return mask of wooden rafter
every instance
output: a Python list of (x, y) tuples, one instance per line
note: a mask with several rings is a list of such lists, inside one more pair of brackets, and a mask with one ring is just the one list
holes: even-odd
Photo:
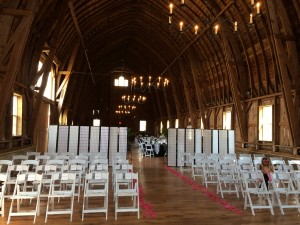
[[(291, 48), (296, 48), (295, 42), (290, 42), (286, 44), (287, 50), (285, 48), (282, 39), (277, 37), (280, 32), (279, 23), (277, 15), (281, 18), (284, 27), (283, 31), (287, 34), (291, 34), (292, 30), (286, 13), (284, 7), (279, 10), (276, 10), (276, 4), (278, 7), (282, 6), (282, 2), (276, 3), (272, 0), (266, 2), (267, 9), (270, 23), (270, 27), (274, 44), (275, 50), (276, 50), (275, 55), (278, 66), (279, 74), (281, 79), (284, 98), (287, 112), (288, 116), (288, 120), (294, 147), (293, 154), (297, 154), (296, 148), (300, 146), (300, 140), (299, 119), (297, 115), (299, 110), (298, 103), (298, 97), (296, 92), (293, 98), (291, 85), (293, 84), (299, 89), (299, 80), (295, 75), (299, 75), (298, 67), (296, 66), (300, 64), (294, 61), (298, 59), (297, 52)], [(291, 74), (292, 80), (289, 79)]]

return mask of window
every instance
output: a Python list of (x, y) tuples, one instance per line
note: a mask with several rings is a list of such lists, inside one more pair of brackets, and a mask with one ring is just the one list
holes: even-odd
[(100, 119), (93, 119), (93, 126), (100, 126)]
[(223, 114), (223, 129), (230, 130), (231, 128), (231, 111), (224, 111)]
[[(54, 100), (55, 86), (55, 79), (52, 70), (49, 73), (47, 83), (47, 85), (44, 92), (44, 97), (48, 98), (49, 99)], [(40, 76), (35, 86), (35, 87), (39, 88), (41, 85), (43, 77), (43, 76), (44, 75)], [(38, 67), (38, 71), (42, 68), (43, 64), (40, 60)], [(37, 90), (34, 91), (38, 91), (38, 88)]]
[(12, 134), (13, 136), (17, 136), (22, 135), (22, 96), (15, 94), (13, 94), (13, 105), (12, 122)]
[(126, 79), (122, 76), (118, 77), (120, 78), (114, 80), (114, 86), (124, 87), (128, 87), (128, 80)]
[(162, 135), (163, 131), (163, 124), (161, 120), (160, 125), (160, 132)]
[(167, 120), (167, 130), (169, 127), (169, 120)]
[(146, 121), (141, 120), (140, 123), (140, 131), (146, 131)]
[(175, 128), (178, 128), (179, 126), (179, 120), (177, 119), (175, 119)]
[(259, 140), (262, 141), (272, 141), (272, 106), (270, 105), (266, 105), (264, 106), (260, 106), (259, 109)]

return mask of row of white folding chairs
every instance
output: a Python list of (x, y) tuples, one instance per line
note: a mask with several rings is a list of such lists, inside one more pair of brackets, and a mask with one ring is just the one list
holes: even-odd
[[(24, 173), (19, 175), (18, 173), (13, 194), (11, 198), (11, 203), (7, 223), (10, 223), (11, 217), (18, 216), (34, 216), (34, 224), (38, 214), (39, 216), (40, 206), (41, 190), (43, 177), (41, 174), (33, 173)], [(49, 215), (62, 214), (70, 214), (70, 221), (72, 221), (74, 203), (76, 180), (76, 175), (73, 173), (53, 173), (51, 179), (49, 190), (47, 194), (47, 205), (46, 210), (45, 221), (46, 223)], [(106, 218), (107, 220), (108, 206), (108, 186), (109, 172), (94, 172), (92, 173), (87, 173), (85, 177), (85, 188), (82, 215), (82, 221), (84, 218), (84, 213), (97, 213), (102, 212), (106, 213)], [(104, 197), (104, 203), (103, 207), (98, 207), (98, 200), (97, 203), (97, 207), (91, 209), (88, 205), (88, 199), (92, 197)], [(61, 203), (59, 207), (55, 207), (55, 199), (62, 201), (66, 198), (70, 198), (70, 204), (61, 209)], [(0, 174), (0, 180), (2, 180), (2, 193), (6, 192), (4, 187), (6, 182), (3, 174)], [(4, 214), (4, 198), (2, 198), (1, 203), (2, 217)], [(25, 201), (29, 200), (31, 204), (25, 204), (26, 207), (22, 208), (21, 201)], [(31, 190), (27, 188), (31, 186)], [(14, 206), (16, 202), (17, 207)]]
[[(299, 193), (300, 195), (300, 172), (298, 171), (291, 172), (277, 171), (271, 174), (272, 177), (268, 184), (268, 188), (266, 184), (265, 185), (263, 174), (259, 171), (250, 171), (242, 173), (245, 196), (244, 208), (250, 207), (253, 215), (255, 215), (254, 209), (270, 209), (272, 215), (274, 215), (273, 207), (278, 206), (282, 215), (284, 215), (284, 209), (289, 209), (296, 208), (300, 213)], [(261, 201), (263, 196), (268, 202)]]

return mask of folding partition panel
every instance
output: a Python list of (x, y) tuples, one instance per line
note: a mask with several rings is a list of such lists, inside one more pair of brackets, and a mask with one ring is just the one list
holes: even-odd
[(195, 151), (195, 130), (193, 129), (186, 129), (186, 133), (185, 148), (185, 152), (187, 153), (191, 153), (189, 154), (194, 155)]
[(224, 154), (228, 153), (228, 148), (227, 133), (228, 133), (227, 130), (219, 130), (219, 153), (224, 155)]
[(100, 131), (100, 127), (98, 126), (91, 126), (90, 129), (90, 144), (89, 151), (90, 153), (94, 153), (99, 152), (99, 141)]
[(212, 153), (212, 130), (204, 130), (202, 131), (203, 135), (203, 153), (206, 153), (208, 155)]
[(177, 138), (177, 166), (181, 166), (181, 158), (180, 160), (181, 154), (185, 152), (185, 129), (178, 129)]
[(118, 151), (118, 136), (119, 128), (117, 127), (110, 127), (109, 138), (109, 166), (113, 165), (112, 164), (112, 162), (113, 158)]
[(167, 161), (167, 165), (170, 166), (176, 166), (176, 129), (174, 128), (169, 128), (168, 131), (168, 144)]
[(219, 152), (219, 134), (218, 130), (212, 130), (212, 137), (213, 135), (212, 142), (212, 152), (216, 154), (220, 153)]
[(202, 130), (200, 129), (195, 129), (195, 153), (200, 153), (204, 152), (202, 150)]
[(79, 153), (84, 153), (88, 152), (89, 144), (89, 126), (80, 126), (79, 143)]
[(68, 152), (68, 146), (69, 130), (69, 126), (59, 126), (58, 129), (58, 133), (57, 148), (57, 152), (59, 153), (63, 153)]
[(119, 130), (119, 145), (118, 152), (122, 152), (126, 153), (126, 157), (127, 155), (127, 127), (120, 127)]
[(109, 127), (101, 127), (101, 131), (100, 144), (100, 151), (101, 153), (106, 152), (108, 155), (108, 151), (109, 135)]
[(50, 153), (54, 153), (56, 152), (57, 144), (57, 138), (58, 126), (56, 125), (50, 125), (48, 131), (48, 152)]
[(68, 150), (69, 152), (74, 154), (77, 155), (78, 151), (78, 143), (79, 127), (77, 126), (70, 126), (69, 129), (69, 143)]
[(228, 153), (235, 153), (235, 141), (234, 130), (228, 130)]

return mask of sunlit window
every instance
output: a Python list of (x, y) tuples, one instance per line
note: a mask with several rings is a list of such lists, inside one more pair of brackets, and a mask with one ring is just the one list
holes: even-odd
[(114, 80), (114, 86), (124, 87), (128, 87), (128, 80), (126, 79), (122, 76), (118, 77), (120, 78)]
[(146, 121), (141, 120), (140, 123), (140, 131), (146, 131)]
[(15, 94), (13, 94), (13, 105), (12, 122), (12, 134), (13, 136), (17, 136), (22, 135), (22, 96)]
[(271, 105), (268, 105), (264, 106), (260, 106), (259, 109), (259, 140), (262, 141), (272, 141), (272, 107)]
[(167, 120), (167, 130), (170, 126), (169, 125), (169, 120)]
[(179, 126), (179, 120), (177, 119), (175, 119), (175, 128), (178, 128)]
[[(50, 71), (48, 76), (47, 85), (45, 89), (44, 94), (43, 96), (49, 99), (54, 100), (55, 86), (55, 79), (52, 71)], [(43, 77), (45, 75), (40, 76), (35, 86), (36, 87), (40, 87), (42, 82)], [(38, 67), (38, 71), (42, 68), (43, 64), (40, 60)], [(36, 91), (38, 92), (38, 88)]]
[(100, 119), (93, 119), (93, 126), (100, 126)]
[(227, 111), (223, 112), (223, 129), (230, 130), (231, 128), (231, 111)]

